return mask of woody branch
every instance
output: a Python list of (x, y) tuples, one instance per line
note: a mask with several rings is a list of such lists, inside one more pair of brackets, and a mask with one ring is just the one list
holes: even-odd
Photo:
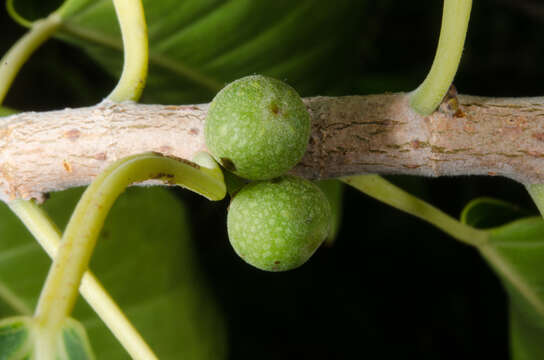
[[(429, 116), (421, 116), (410, 109), (409, 94), (402, 93), (364, 96), (330, 97), (314, 97), (305, 99), (312, 121), (312, 134), (305, 157), (291, 172), (307, 178), (318, 179), (365, 173), (420, 175), (429, 176), (482, 175), (501, 175), (525, 184), (544, 183), (544, 97), (526, 98), (490, 98), (460, 95), (450, 92), (438, 110)], [(133, 154), (152, 151), (166, 155), (189, 159), (198, 151), (206, 150), (203, 131), (207, 104), (175, 106), (104, 102), (92, 107), (46, 112), (25, 112), (0, 119), (0, 199), (31, 198), (42, 200), (46, 193), (87, 184), (111, 162)]]

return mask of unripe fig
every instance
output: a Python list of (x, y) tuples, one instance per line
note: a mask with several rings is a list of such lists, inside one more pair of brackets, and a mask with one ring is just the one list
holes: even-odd
[(270, 181), (254, 182), (249, 184), (242, 188), (234, 197), (230, 205), (227, 218), (227, 224), (229, 239), (236, 253), (246, 262), (260, 269), (268, 271), (284, 271), (296, 268), (307, 261), (325, 239), (329, 232), (331, 217), (331, 209), (327, 198), (317, 186), (306, 180), (291, 176), (284, 176)]
[(298, 93), (290, 86), (276, 79), (259, 75), (254, 75), (239, 79), (229, 84), (218, 93), (210, 104), (205, 123), (205, 139), (207, 147), (215, 158), (227, 169), (242, 177), (253, 180), (269, 179), (282, 175), (294, 166), (302, 157), (306, 150), (310, 134), (310, 116)]

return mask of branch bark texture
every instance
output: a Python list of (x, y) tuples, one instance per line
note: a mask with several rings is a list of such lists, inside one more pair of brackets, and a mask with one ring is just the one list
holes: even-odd
[[(319, 179), (366, 173), (423, 175), (428, 176), (481, 175), (498, 175), (508, 177), (525, 184), (544, 183), (544, 97), (526, 98), (489, 98), (449, 94), (436, 112), (426, 117), (417, 114), (409, 107), (409, 93), (337, 97), (314, 97), (305, 99), (312, 121), (312, 134), (305, 157), (291, 172), (307, 178)], [(151, 150), (166, 155), (189, 159), (198, 151), (206, 150), (203, 127), (208, 104), (174, 106), (103, 102), (92, 107), (46, 112), (27, 112), (0, 119), (0, 199), (31, 198), (42, 200), (46, 193), (87, 184), (110, 163), (123, 157)]]

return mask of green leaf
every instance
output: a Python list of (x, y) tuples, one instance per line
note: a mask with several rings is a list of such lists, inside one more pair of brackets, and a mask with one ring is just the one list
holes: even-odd
[(490, 264), (500, 278), (509, 295), (511, 355), (514, 360), (544, 359), (544, 301), (544, 221), (540, 216), (513, 221), (529, 213), (516, 206), (500, 200), (488, 198), (479, 198), (470, 202), (464, 209), (461, 216), (461, 222), (480, 228), (488, 228), (488, 243), (480, 248), (482, 255)]
[[(190, 102), (208, 101), (224, 84), (242, 76), (258, 72), (286, 80), (303, 94), (314, 93), (324, 90), (326, 85), (348, 74), (349, 62), (353, 57), (353, 44), (359, 37), (357, 32), (351, 31), (361, 18), (363, 1), (354, 2), (345, 0), (333, 2), (311, 1), (261, 1), (247, 0), (231, 1), (209, 0), (144, 0), (149, 37), (150, 53), (150, 71), (143, 101), (180, 104)], [(82, 48), (117, 78), (120, 73), (123, 61), (121, 37), (111, 1), (92, 1), (66, 19), (59, 37)]]
[[(16, 316), (0, 320), (0, 359), (7, 360), (34, 359), (36, 354), (34, 351), (36, 342), (39, 340), (40, 332), (36, 330), (37, 325), (32, 317), (24, 316)], [(93, 360), (95, 358), (91, 349), (87, 335), (84, 328), (80, 323), (70, 318), (65, 321), (61, 331), (60, 341), (58, 341), (53, 357), (62, 360)]]
[(512, 360), (523, 360), (544, 359), (544, 224), (544, 220), (540, 217), (518, 219), (527, 216), (529, 212), (509, 203), (500, 200), (489, 198), (479, 198), (470, 202), (462, 212), (461, 221), (472, 226), (480, 228), (488, 228), (488, 243), (479, 250), (499, 276), (508, 293), (510, 301), (510, 335)]
[(461, 214), (461, 221), (466, 224), (478, 228), (489, 228), (499, 226), (520, 218), (530, 216), (530, 212), (515, 205), (501, 200), (487, 197), (480, 197), (471, 201), (466, 205)]
[[(196, 267), (193, 248), (189, 236), (187, 214), (181, 203), (165, 188), (131, 188), (118, 199), (107, 219), (91, 262), (92, 270), (160, 358), (215, 359), (225, 358), (226, 344), (222, 319)], [(0, 290), (0, 296), (9, 306), (0, 307), (6, 311), (1, 316), (15, 315), (20, 309), (33, 309), (50, 263), (49, 259), (5, 205), (0, 204), (0, 282), (8, 291), (7, 296)], [(85, 326), (93, 348), (98, 359), (129, 359), (128, 355), (85, 302), (81, 299), (76, 306), (73, 316)], [(53, 194), (44, 207), (58, 224), (64, 226), (81, 194), (81, 188)]]
[(61, 345), (66, 355), (66, 359), (74, 359), (79, 360), (94, 359), (94, 357), (85, 329), (82, 324), (72, 318), (68, 319), (63, 327), (62, 332)]
[(512, 360), (523, 360), (544, 359), (544, 346), (542, 345), (544, 340), (544, 323), (541, 318), (539, 319), (529, 319), (518, 311), (517, 307), (511, 305), (510, 310), (510, 340)]
[(27, 317), (15, 317), (4, 319), (0, 321), (0, 360), (19, 359), (23, 359), (23, 358), (31, 355), (33, 347), (32, 346), (31, 335), (32, 319)]
[(491, 251), (482, 248), (482, 253), (488, 260), (499, 275), (509, 295), (510, 300), (511, 338), (511, 348), (513, 360), (530, 359), (544, 359), (544, 235), (544, 221), (540, 216), (516, 221), (498, 228), (490, 230), (489, 246)]

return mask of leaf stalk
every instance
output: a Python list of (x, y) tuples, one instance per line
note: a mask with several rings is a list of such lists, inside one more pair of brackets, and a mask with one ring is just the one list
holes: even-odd
[(428, 115), (435, 111), (443, 99), (452, 83), (458, 68), (461, 59), (469, 21), (472, 5), (472, 0), (444, 0), (442, 23), (438, 46), (434, 60), (430, 70), (427, 76), (420, 86), (412, 93), (411, 102), (412, 108), (421, 115)]

